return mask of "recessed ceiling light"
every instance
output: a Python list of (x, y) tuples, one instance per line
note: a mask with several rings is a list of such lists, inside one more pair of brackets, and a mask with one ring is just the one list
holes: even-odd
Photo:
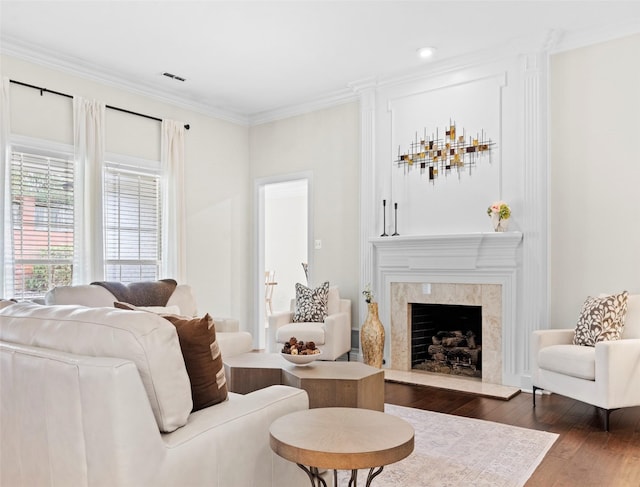
[(417, 50), (417, 52), (418, 56), (422, 59), (427, 59), (431, 58), (434, 54), (436, 50), (435, 48), (431, 47), (422, 47)]

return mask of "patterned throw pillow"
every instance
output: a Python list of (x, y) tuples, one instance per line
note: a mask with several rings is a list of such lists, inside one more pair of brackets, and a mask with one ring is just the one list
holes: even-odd
[(296, 283), (296, 297), (295, 310), (293, 320), (295, 322), (323, 322), (327, 316), (329, 284), (328, 281), (315, 289), (309, 288), (299, 283)]
[(623, 293), (602, 297), (588, 297), (583, 304), (581, 312), (575, 331), (573, 342), (576, 345), (590, 346), (594, 347), (598, 341), (619, 340), (623, 330), (627, 307), (627, 298), (628, 294), (625, 290)]

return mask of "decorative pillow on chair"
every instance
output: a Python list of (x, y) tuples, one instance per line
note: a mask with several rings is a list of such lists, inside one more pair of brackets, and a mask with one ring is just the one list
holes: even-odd
[(594, 347), (598, 341), (616, 340), (620, 339), (624, 325), (627, 307), (627, 299), (628, 293), (625, 291), (619, 294), (600, 297), (587, 297), (582, 307), (581, 313), (576, 328), (573, 343), (577, 345), (590, 346)]
[(329, 282), (327, 281), (315, 289), (309, 288), (299, 283), (296, 283), (296, 301), (293, 322), (323, 322), (328, 314), (328, 302)]

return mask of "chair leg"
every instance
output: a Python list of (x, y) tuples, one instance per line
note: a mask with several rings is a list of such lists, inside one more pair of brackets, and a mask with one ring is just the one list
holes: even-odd
[(533, 408), (537, 407), (536, 406), (536, 392), (537, 390), (541, 390), (542, 389), (534, 385), (533, 386), (533, 395), (532, 393), (533, 399)]
[(350, 351), (348, 351), (347, 354), (348, 361), (350, 361)]
[(620, 408), (608, 409), (606, 409), (598, 407), (599, 410), (603, 411), (604, 415), (604, 428), (606, 432), (609, 432), (610, 416), (611, 412), (615, 411), (616, 410)]

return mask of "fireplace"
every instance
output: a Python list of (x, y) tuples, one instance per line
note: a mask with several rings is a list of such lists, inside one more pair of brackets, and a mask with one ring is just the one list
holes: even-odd
[[(387, 367), (397, 371), (412, 371), (411, 346), (410, 303), (480, 306), (482, 318), (481, 359), (482, 383), (508, 385), (519, 383), (517, 372), (521, 363), (527, 364), (528, 337), (519, 331), (516, 305), (518, 294), (518, 271), (520, 267), (520, 246), (523, 235), (518, 232), (484, 233), (449, 235), (378, 237), (372, 238), (371, 277), (365, 276), (364, 283), (371, 281), (372, 287), (378, 290), (380, 317), (386, 331), (385, 356)], [(437, 377), (447, 379), (442, 374)]]
[(411, 368), (436, 373), (478, 378), (482, 378), (482, 306), (442, 304), (411, 303)]

